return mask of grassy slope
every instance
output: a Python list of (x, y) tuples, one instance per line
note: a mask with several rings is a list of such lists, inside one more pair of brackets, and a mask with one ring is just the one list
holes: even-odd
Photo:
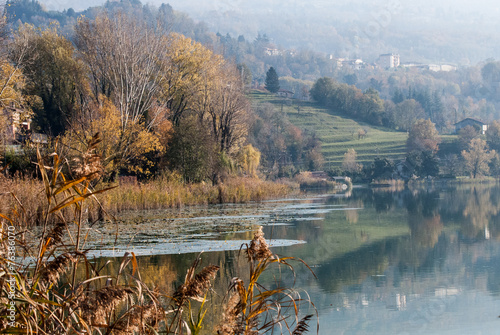
[[(355, 149), (358, 155), (358, 161), (363, 164), (370, 164), (378, 155), (395, 160), (404, 159), (407, 136), (406, 132), (399, 132), (381, 127), (375, 127), (363, 122), (359, 122), (342, 116), (310, 102), (301, 102), (300, 112), (297, 111), (297, 100), (289, 100), (283, 104), (283, 109), (287, 114), (291, 122), (299, 128), (314, 131), (323, 144), (322, 148), (326, 167), (335, 167), (341, 165), (345, 152), (350, 148)], [(262, 103), (270, 103), (275, 104), (277, 109), (281, 109), (282, 99), (272, 95), (254, 91), (250, 96), (253, 106)], [(360, 127), (366, 130), (368, 135), (363, 139), (359, 139), (357, 134)]]

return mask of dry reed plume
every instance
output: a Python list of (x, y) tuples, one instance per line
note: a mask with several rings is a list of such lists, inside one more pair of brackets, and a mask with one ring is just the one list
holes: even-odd
[(302, 260), (289, 257), (281, 258), (271, 252), (260, 227), (250, 244), (246, 246), (246, 253), (250, 271), (249, 281), (247, 285), (241, 278), (233, 278), (229, 291), (229, 296), (223, 312), (223, 318), (216, 330), (219, 335), (256, 335), (279, 330), (281, 334), (285, 333), (298, 335), (308, 332), (308, 323), (313, 315), (308, 315), (299, 320), (300, 307), (304, 304), (314, 307), (311, 301), (302, 298), (293, 288), (281, 287), (274, 289), (267, 289), (259, 283), (259, 278), (271, 265), (284, 266), (293, 271), (290, 261), (296, 260), (305, 264)]

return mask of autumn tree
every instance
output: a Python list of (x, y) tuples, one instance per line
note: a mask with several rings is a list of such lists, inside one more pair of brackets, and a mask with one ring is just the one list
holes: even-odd
[(362, 168), (362, 166), (361, 165), (357, 163), (357, 154), (355, 150), (351, 148), (347, 150), (347, 151), (344, 155), (343, 161), (342, 164), (342, 169), (350, 173), (355, 173), (359, 172)]
[(321, 143), (313, 132), (312, 136), (308, 137), (306, 142), (304, 146), (306, 166), (310, 171), (321, 170), (324, 164), (324, 157), (321, 151)]
[(98, 132), (102, 142), (98, 148), (98, 153), (102, 158), (102, 162), (106, 178), (114, 178), (119, 171), (124, 171), (140, 175), (149, 175), (155, 162), (147, 157), (153, 153), (160, 152), (164, 149), (161, 139), (163, 134), (147, 130), (142, 122), (131, 124), (126, 128), (122, 127), (121, 115), (119, 110), (110, 99), (104, 96), (99, 96), (99, 103), (93, 102), (73, 118), (70, 122), (70, 128), (62, 139), (63, 144), (70, 149), (72, 153), (81, 152), (85, 147), (85, 141)]
[(22, 51), (18, 53), (17, 58), (13, 59), (9, 59), (9, 47), (7, 43), (7, 37), (6, 18), (2, 14), (0, 17), (0, 107), (4, 107), (13, 104), (19, 106), (24, 105), (24, 98), (22, 91), (25, 85), (25, 78), (22, 73), (20, 67), (20, 63), (24, 58), (26, 50), (29, 46), (28, 41), (24, 41)]
[(318, 79), (313, 85), (310, 91), (311, 96), (313, 99), (321, 104), (326, 105), (329, 103), (330, 96), (335, 88), (337, 83), (331, 78), (327, 77), (323, 77)]
[(466, 170), (470, 173), (473, 178), (483, 175), (487, 175), (489, 172), (489, 165), (490, 161), (494, 158), (496, 154), (495, 150), (488, 150), (487, 143), (483, 140), (479, 138), (475, 138), (470, 142), (468, 150), (463, 150), (461, 154), (465, 162)]
[(242, 172), (247, 175), (253, 177), (257, 177), (257, 170), (260, 163), (261, 153), (255, 148), (250, 144), (249, 144), (240, 149), (236, 157), (236, 161)]
[(416, 100), (412, 99), (408, 99), (396, 104), (395, 113), (393, 117), (395, 125), (398, 129), (409, 131), (416, 120), (423, 118), (425, 116), (425, 112), (421, 106)]
[[(227, 164), (225, 162), (236, 158), (236, 154), (244, 145), (248, 129), (247, 118), (249, 109), (249, 105), (244, 93), (245, 88), (242, 82), (241, 72), (234, 65), (227, 62), (219, 55), (215, 54), (200, 44), (180, 35), (173, 34), (169, 36), (170, 49), (166, 53), (166, 62), (164, 62), (165, 80), (160, 81), (160, 99), (166, 103), (174, 129), (175, 150), (170, 150), (170, 161), (178, 159), (186, 161), (188, 152), (183, 149), (189, 147), (193, 148), (198, 147), (190, 140), (186, 140), (182, 134), (188, 134), (195, 128), (211, 137), (210, 142), (215, 148), (205, 149), (214, 160), (208, 160), (194, 150), (188, 151), (193, 154), (192, 158), (198, 165), (208, 164), (203, 171), (209, 174), (213, 182), (217, 182)], [(186, 180), (198, 180), (201, 176), (195, 169), (191, 171), (183, 165), (182, 170)], [(194, 115), (199, 123), (196, 127), (193, 123)], [(183, 159), (174, 155), (183, 154)], [(182, 120), (187, 117), (190, 122)]]
[[(466, 150), (473, 139), (478, 138), (480, 134), (479, 130), (475, 127), (469, 125), (465, 127), (460, 129), (458, 132), (458, 136), (457, 140), (460, 150)], [(493, 131), (492, 133), (489, 134), (493, 134)]]
[(486, 64), (481, 68), (481, 74), (484, 81), (491, 83), (500, 81), (500, 62), (490, 62)]
[[(140, 19), (118, 13), (111, 17), (102, 12), (93, 20), (80, 18), (75, 29), (75, 39), (79, 55), (89, 69), (91, 94), (97, 106), (107, 106), (111, 109), (115, 108), (119, 119), (119, 128), (116, 132), (116, 141), (113, 146), (114, 150), (111, 156), (113, 161), (111, 165), (116, 173), (131, 163), (134, 168), (141, 164), (140, 155), (163, 148), (154, 132), (169, 118), (168, 100), (162, 97), (164, 88), (161, 84), (167, 80), (167, 68), (170, 62), (166, 52), (170, 41), (161, 29), (156, 29)], [(139, 170), (145, 170), (145, 165)]]
[(367, 177), (374, 180), (379, 179), (390, 179), (395, 171), (395, 167), (394, 163), (390, 160), (386, 158), (382, 158), (376, 157), (373, 163), (369, 166), (365, 167), (364, 172)]
[(350, 74), (348, 74), (343, 77), (345, 83), (348, 85), (352, 86), (357, 84), (358, 80), (358, 78), (356, 74), (354, 73)]
[(147, 22), (121, 13), (115, 13), (112, 18), (105, 13), (101, 13), (93, 20), (81, 17), (75, 27), (75, 41), (81, 59), (85, 61), (90, 71), (91, 85), (94, 98), (98, 100), (100, 96), (105, 96), (111, 100), (120, 112), (121, 126), (124, 132), (130, 126), (134, 126), (140, 122), (144, 122), (145, 129), (150, 129), (165, 116), (166, 101), (159, 100), (160, 92), (162, 88), (161, 83), (166, 80), (165, 63), (169, 64), (165, 51), (169, 48), (168, 39), (164, 38), (163, 30), (149, 26)]
[(182, 35), (176, 34), (171, 34), (168, 38), (168, 48), (165, 52), (165, 58), (163, 61), (162, 70), (164, 73), (164, 79), (160, 81), (161, 90), (160, 93), (160, 99), (165, 102), (166, 106), (170, 112), (170, 117), (174, 125), (178, 125), (182, 116), (186, 112), (197, 112), (200, 108), (200, 103), (206, 95), (210, 94), (211, 86), (219, 75), (225, 63), (222, 57), (214, 53), (202, 45)]
[(486, 139), (488, 144), (490, 148), (497, 150), (500, 150), (500, 121), (495, 120), (489, 125), (487, 130), (486, 133)]
[(446, 154), (441, 160), (442, 171), (444, 175), (449, 176), (455, 176), (460, 175), (462, 168), (462, 164), (461, 164), (459, 156), (455, 154)]
[(169, 167), (174, 170), (178, 171), (186, 182), (200, 182), (212, 178), (213, 171), (217, 165), (217, 161), (219, 157), (217, 146), (212, 137), (208, 125), (200, 122), (197, 116), (191, 115), (182, 118), (176, 127), (168, 147), (167, 156), (170, 157), (169, 162)]
[(336, 112), (342, 113), (351, 117), (359, 118), (367, 121), (373, 124), (382, 125), (387, 125), (391, 122), (385, 114), (384, 103), (375, 89), (369, 89), (364, 93), (356, 87), (345, 84), (339, 84), (329, 77), (324, 77), (317, 80), (314, 84), (310, 92), (314, 100), (325, 106), (330, 108)]
[(371, 88), (365, 92), (357, 98), (354, 107), (363, 118), (370, 122), (374, 124), (383, 124), (384, 110), (384, 105), (382, 100), (379, 96), (379, 92)]
[(435, 154), (431, 151), (427, 150), (428, 151), (413, 151), (408, 154), (406, 158), (407, 165), (410, 167), (412, 173), (419, 177), (426, 177), (430, 176), (433, 177), (438, 176), (439, 172), (439, 161)]
[(280, 87), (279, 78), (277, 73), (273, 66), (266, 72), (265, 87), (269, 92), (273, 93), (277, 93), (279, 91)]
[(261, 164), (263, 169), (269, 175), (285, 173), (306, 169), (311, 170), (317, 170), (322, 166), (324, 159), (321, 153), (321, 144), (318, 139), (313, 133), (301, 130), (290, 122), (286, 114), (281, 112), (274, 105), (266, 103), (257, 105), (251, 118), (248, 140), (253, 146), (258, 148), (261, 153)]
[(235, 151), (231, 149), (240, 148), (246, 136), (248, 127), (247, 122), (247, 118), (249, 106), (248, 101), (244, 95), (240, 80), (237, 74), (232, 67), (227, 67), (221, 70), (220, 77), (211, 83), (206, 83), (211, 87), (202, 98), (202, 108), (199, 109), (200, 115), (208, 121), (211, 126), (212, 134), (216, 143), (218, 143), (219, 151), (231, 154)]
[(23, 106), (25, 102), (25, 97), (22, 92), (25, 86), (25, 78), (22, 73), (20, 69), (12, 65), (8, 62), (4, 60), (5, 61), (0, 61), (0, 106), (3, 107), (11, 105), (14, 105), (18, 107)]
[(79, 107), (82, 97), (86, 95), (87, 87), (84, 64), (74, 58), (74, 48), (72, 43), (59, 33), (57, 26), (52, 26), (48, 29), (42, 30), (26, 24), (21, 26), (15, 34), (11, 57), (13, 63), (21, 69), (26, 79), (26, 83), (23, 91), (28, 95), (41, 97), (43, 106), (34, 106), (35, 120), (42, 131), (54, 135), (59, 135), (65, 130), (69, 119)]
[(434, 124), (429, 120), (419, 119), (411, 127), (407, 141), (407, 152), (416, 151), (429, 151), (435, 154), (438, 150), (438, 146), (441, 140), (437, 131)]

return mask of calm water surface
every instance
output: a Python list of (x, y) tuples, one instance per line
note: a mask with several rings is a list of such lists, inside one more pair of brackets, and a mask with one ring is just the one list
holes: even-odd
[[(101, 225), (94, 237), (94, 255), (105, 260), (111, 257), (121, 257), (125, 251), (134, 251), (138, 257), (142, 276), (148, 283), (170, 291), (183, 280), (187, 268), (199, 252), (203, 251), (203, 265), (216, 264), (222, 267), (214, 285), (216, 292), (223, 292), (231, 277), (244, 276), (247, 271), (243, 259), (237, 255), (241, 244), (249, 241), (257, 227), (262, 226), (276, 254), (301, 258), (314, 269), (317, 279), (303, 266), (296, 265), (296, 289), (307, 291), (319, 312), (320, 334), (500, 334), (500, 187), (479, 185), (402, 191), (356, 188), (347, 195), (314, 195), (299, 199), (286, 199), (253, 204), (191, 207), (179, 210), (133, 214), (117, 226)], [(291, 283), (291, 276), (288, 272), (283, 281)]]

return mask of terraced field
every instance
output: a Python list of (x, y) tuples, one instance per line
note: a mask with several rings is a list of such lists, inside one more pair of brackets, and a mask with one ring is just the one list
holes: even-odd
[[(326, 166), (333, 167), (342, 165), (343, 156), (349, 148), (353, 148), (358, 154), (358, 161), (363, 164), (370, 164), (376, 156), (386, 157), (396, 161), (405, 157), (406, 132), (399, 132), (380, 127), (376, 127), (347, 118), (309, 102), (299, 102), (295, 100), (283, 100), (272, 95), (254, 91), (250, 96), (253, 107), (263, 103), (272, 103), (278, 111), (283, 109), (293, 124), (302, 129), (315, 132), (323, 144), (322, 148)], [(358, 138), (358, 132), (361, 128), (366, 132), (366, 137)]]

